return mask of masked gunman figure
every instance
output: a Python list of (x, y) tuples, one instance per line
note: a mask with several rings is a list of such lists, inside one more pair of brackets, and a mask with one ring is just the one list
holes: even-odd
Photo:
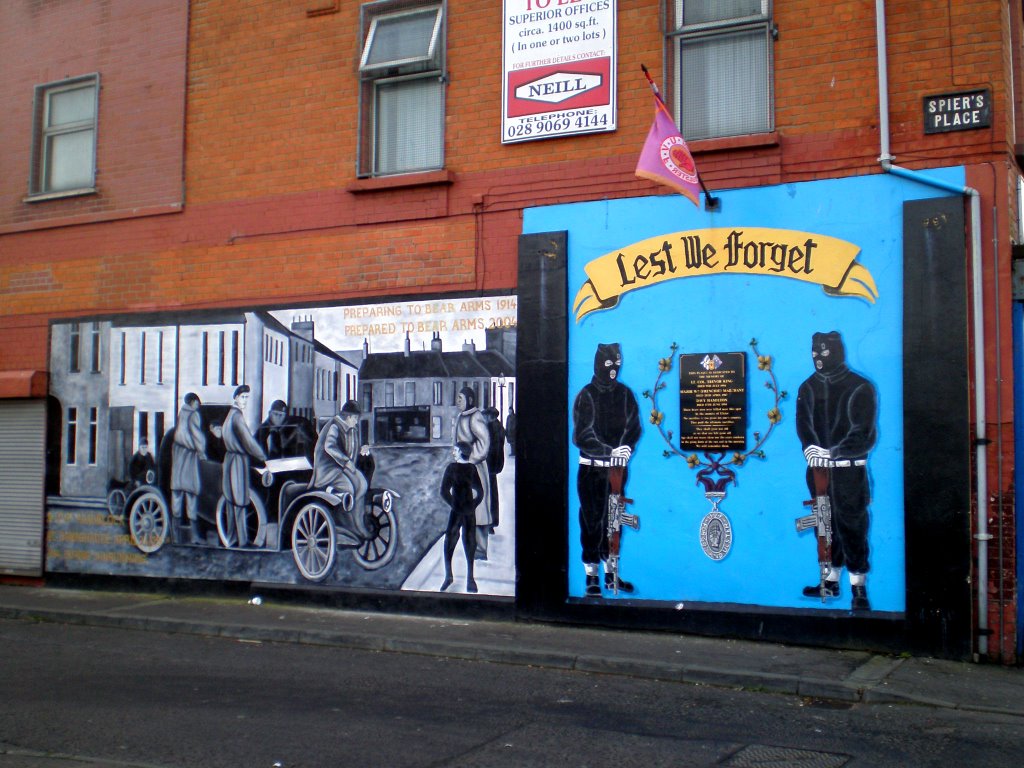
[(807, 597), (835, 598), (839, 596), (841, 570), (845, 567), (849, 573), (852, 595), (851, 608), (856, 611), (870, 610), (866, 587), (866, 575), (869, 570), (869, 548), (868, 544), (870, 489), (866, 456), (876, 443), (877, 394), (873, 384), (847, 367), (841, 334), (833, 332), (813, 334), (811, 351), (815, 372), (800, 385), (797, 400), (797, 431), (807, 463), (806, 481), (812, 497), (821, 496), (821, 481), (816, 489), (814, 474), (827, 473), (827, 495), (831, 510), (831, 563), (824, 565), (821, 583), (804, 588), (803, 593)]
[(593, 379), (579, 391), (573, 406), (573, 441), (580, 451), (577, 486), (580, 503), (579, 516), (582, 558), (586, 572), (586, 596), (601, 596), (601, 590), (598, 573), (598, 564), (603, 562), (605, 566), (604, 588), (614, 592), (633, 593), (633, 584), (618, 577), (617, 567), (609, 565), (610, 550), (607, 519), (611, 469), (622, 470), (620, 494), (624, 493), (628, 472), (627, 466), (641, 434), (638, 404), (633, 392), (617, 379), (622, 362), (619, 343), (598, 345), (594, 361)]

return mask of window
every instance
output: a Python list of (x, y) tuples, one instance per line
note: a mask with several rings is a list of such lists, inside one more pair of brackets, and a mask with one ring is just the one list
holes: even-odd
[(66, 463), (73, 466), (76, 462), (77, 432), (77, 407), (69, 407), (67, 410), (66, 433)]
[(126, 332), (121, 332), (120, 336), (121, 340), (120, 349), (120, 371), (119, 382), (122, 386), (126, 384), (126, 359), (127, 347)]
[(393, 382), (385, 382), (385, 401), (384, 403), (385, 407), (391, 407), (395, 406), (395, 386)]
[(147, 333), (142, 330), (140, 337), (140, 384), (146, 384), (146, 371)]
[(415, 382), (405, 382), (405, 405), (415, 405)]
[(157, 350), (158, 354), (157, 361), (157, 382), (161, 384), (163, 383), (164, 351), (164, 331), (158, 331)]
[(770, 0), (673, 0), (674, 15), (669, 24), (669, 41), (675, 72), (677, 108), (682, 136), (690, 140), (768, 132), (773, 130), (772, 67), (772, 41), (774, 32)]
[(359, 67), (361, 79), (359, 173), (363, 176), (379, 176), (440, 169), (444, 163), (444, 114), (445, 54), (443, 8), (438, 4), (427, 5), (409, 0), (386, 0), (361, 6), (361, 19), (364, 43)]
[(225, 385), (225, 332), (220, 330), (218, 338), (218, 385)]
[(373, 409), (373, 392), (371, 384), (363, 384), (363, 402), (362, 409), (364, 413), (370, 413)]
[(439, 381), (433, 381), (433, 399), (432, 401), (434, 405), (438, 406), (442, 405), (443, 382)]
[(97, 464), (99, 435), (98, 416), (98, 407), (91, 407), (89, 411), (89, 431), (88, 464), (93, 465)]
[(209, 373), (209, 333), (204, 331), (202, 335), (201, 362), (201, 382), (203, 386), (208, 385)]
[(38, 86), (35, 93), (32, 172), (30, 178), (30, 195), (91, 191), (95, 183), (96, 134), (98, 105), (99, 75), (94, 75)]
[(101, 349), (101, 332), (99, 322), (93, 322), (91, 326), (91, 371), (94, 373), (99, 373), (101, 369), (101, 363), (100, 359)]
[(80, 350), (81, 338), (80, 324), (76, 322), (71, 324), (69, 338), (69, 372), (80, 372)]
[(231, 364), (231, 383), (236, 386), (239, 385), (239, 365), (240, 339), (239, 330), (232, 331)]

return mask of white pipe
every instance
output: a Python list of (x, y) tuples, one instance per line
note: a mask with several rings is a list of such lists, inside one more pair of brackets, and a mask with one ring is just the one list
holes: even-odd
[(983, 656), (988, 654), (988, 541), (992, 538), (988, 531), (987, 446), (985, 380), (984, 303), (982, 275), (980, 192), (972, 187), (955, 185), (918, 172), (893, 165), (894, 158), (890, 152), (885, 0), (876, 0), (876, 44), (878, 75), (880, 143), (879, 161), (884, 172), (968, 197), (970, 201), (971, 244), (972, 316), (974, 352), (976, 485), (977, 510), (976, 532), (977, 562), (977, 576), (976, 580), (978, 609), (977, 626), (979, 655)]

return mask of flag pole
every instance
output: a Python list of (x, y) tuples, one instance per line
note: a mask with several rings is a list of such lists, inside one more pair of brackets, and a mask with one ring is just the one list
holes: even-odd
[[(641, 62), (641, 68), (650, 86), (655, 97), (658, 108), (662, 110), (674, 123), (675, 119), (666, 105), (663, 100), (657, 85), (651, 76), (646, 66)], [(711, 212), (720, 210), (720, 199), (712, 195), (706, 186), (700, 174), (699, 170), (695, 169), (696, 175), (701, 188), (705, 195), (705, 210)]]

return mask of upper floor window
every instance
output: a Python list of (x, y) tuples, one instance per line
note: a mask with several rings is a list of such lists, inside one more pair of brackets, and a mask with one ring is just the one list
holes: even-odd
[(94, 188), (99, 81), (99, 75), (94, 75), (37, 86), (35, 93), (32, 170), (29, 190), (31, 195), (90, 191)]
[(80, 357), (81, 335), (80, 324), (76, 322), (70, 325), (69, 342), (69, 372), (76, 373), (80, 371)]
[(361, 79), (360, 111), (361, 117), (358, 168), (360, 176), (379, 176), (440, 169), (444, 163), (444, 119), (445, 47), (442, 5), (404, 0), (384, 0), (361, 6), (363, 45), (359, 66)]
[(90, 347), (91, 351), (91, 371), (98, 374), (101, 370), (101, 330), (99, 322), (92, 322), (90, 335), (91, 343)]
[(673, 0), (673, 15), (668, 24), (671, 55), (675, 70), (676, 97), (681, 133), (687, 140), (694, 140), (768, 132), (774, 129), (772, 46), (774, 30), (771, 13), (771, 0)]

